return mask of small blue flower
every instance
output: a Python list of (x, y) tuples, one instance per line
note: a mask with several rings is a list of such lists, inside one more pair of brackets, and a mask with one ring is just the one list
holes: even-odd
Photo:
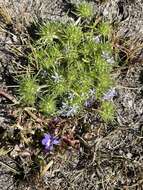
[(96, 91), (96, 89), (94, 88), (89, 90), (89, 95), (95, 97)]
[(72, 106), (71, 106), (67, 103), (66, 102), (62, 102), (62, 106), (60, 112), (59, 112), (61, 116), (68, 117), (72, 116), (70, 117), (72, 117), (76, 115), (79, 109), (79, 106), (76, 104), (75, 104)]
[(100, 43), (101, 39), (100, 40), (100, 36), (97, 36), (92, 39), (97, 43)]
[(95, 100), (96, 99), (92, 98), (87, 100), (86, 101), (84, 104), (85, 107), (90, 108), (92, 107), (95, 101)]
[(114, 88), (112, 89), (111, 89), (103, 96), (103, 100), (112, 100), (114, 96), (115, 97), (117, 94), (117, 93)]
[(51, 77), (54, 81), (55, 82), (59, 83), (62, 79), (62, 76), (60, 75), (56, 72), (55, 71), (54, 75), (51, 76)]
[(116, 63), (115, 62), (114, 58), (107, 52), (102, 51), (104, 52), (102, 52), (102, 57), (108, 62), (106, 63), (112, 64)]
[(49, 134), (45, 134), (43, 139), (42, 140), (42, 145), (46, 146), (45, 147), (46, 152), (47, 151), (51, 151), (53, 149), (53, 145), (58, 145), (60, 142), (58, 138), (53, 136), (54, 135)]

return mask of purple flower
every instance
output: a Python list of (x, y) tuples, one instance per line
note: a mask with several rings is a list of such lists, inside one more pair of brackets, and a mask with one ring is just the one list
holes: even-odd
[(118, 95), (117, 94), (114, 88), (112, 89), (111, 89), (103, 96), (103, 100), (112, 100), (114, 96)]
[(87, 100), (86, 101), (84, 104), (85, 107), (90, 108), (92, 107), (95, 101), (95, 100), (96, 99), (92, 98)]
[(51, 151), (53, 149), (53, 145), (56, 145), (60, 143), (58, 142), (60, 142), (58, 138), (50, 134), (45, 134), (43, 139), (42, 140), (42, 145), (46, 146), (45, 147), (46, 152), (47, 151)]

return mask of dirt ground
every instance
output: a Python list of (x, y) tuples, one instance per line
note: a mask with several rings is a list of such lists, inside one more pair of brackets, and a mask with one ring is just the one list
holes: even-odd
[[(98, 124), (94, 114), (89, 114), (84, 118), (85, 122), (92, 123), (91, 128), (95, 138), (89, 141), (90, 149), (82, 147), (77, 151), (71, 149), (67, 152), (67, 156), (58, 159), (58, 160), (40, 181), (30, 178), (29, 182), (20, 181), (18, 185), (11, 171), (5, 166), (0, 166), (0, 189), (5, 190), (9, 189), (14, 190), (62, 190), (135, 190), (143, 190), (143, 61), (143, 11), (143, 0), (107, 0), (102, 3), (99, 0), (95, 1), (89, 0), (93, 5), (96, 14), (104, 18), (117, 25), (116, 30), (116, 35), (123, 42), (124, 46), (129, 47), (128, 54), (132, 57), (127, 61), (126, 55), (121, 52), (121, 59), (120, 66), (114, 71), (113, 75), (117, 80), (117, 85), (116, 87), (117, 95), (114, 100), (117, 108), (117, 117), (116, 122), (112, 125)], [(60, 19), (64, 20), (71, 19), (66, 13), (71, 7), (70, 2), (65, 0), (0, 0), (0, 85), (0, 89), (15, 84), (13, 77), (14, 72), (12, 64), (18, 60), (10, 52), (12, 45), (18, 45), (21, 52), (20, 40), (26, 40), (25, 27), (29, 26), (33, 20), (41, 22), (48, 19)], [(10, 102), (0, 96), (0, 138), (2, 138), (3, 132), (11, 122), (11, 118), (7, 117), (7, 109), (11, 108)], [(4, 161), (12, 167), (16, 167), (15, 161), (9, 156), (0, 156), (0, 161)], [(9, 93), (13, 93), (10, 87), (8, 89)], [(7, 25), (7, 22), (11, 22), (13, 25)], [(71, 0), (72, 3), (79, 0)], [(0, 139), (0, 146), (3, 142)]]

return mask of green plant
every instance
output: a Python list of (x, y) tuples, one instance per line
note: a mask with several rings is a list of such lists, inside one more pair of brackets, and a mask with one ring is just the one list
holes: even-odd
[(45, 98), (41, 100), (40, 105), (40, 111), (44, 113), (44, 114), (53, 115), (56, 113), (56, 107), (55, 102), (53, 97), (45, 97)]
[(76, 14), (80, 17), (85, 19), (93, 17), (94, 12), (93, 14), (93, 8), (91, 4), (87, 2), (83, 1), (83, 2), (78, 4), (76, 8)]
[(29, 75), (27, 76), (25, 77), (27, 78), (23, 78), (20, 84), (20, 86), (19, 90), (20, 96), (22, 100), (25, 103), (23, 104), (32, 105), (35, 103), (37, 91), (38, 91), (38, 85), (35, 79), (29, 76)]
[(71, 24), (68, 24), (65, 28), (63, 36), (64, 39), (65, 37), (65, 43), (67, 43), (67, 45), (72, 47), (73, 46), (78, 46), (82, 39), (83, 32), (82, 34), (82, 28), (79, 26), (77, 26), (73, 23), (69, 23)]
[(46, 23), (40, 27), (40, 33), (39, 31), (40, 38), (40, 42), (45, 43), (43, 44), (52, 43), (54, 39), (58, 38), (58, 35), (59, 29), (61, 25), (57, 22), (48, 22), (50, 23)]
[[(96, 26), (92, 19), (94, 16), (91, 4), (85, 2), (77, 5), (76, 14), (82, 19), (77, 22), (60, 23), (56, 22), (49, 22), (40, 27), (40, 31), (39, 33), (40, 39), (34, 43), (33, 42), (32, 52), (29, 56), (29, 67), (32, 67), (34, 71), (34, 77), (29, 77), (25, 76), (20, 85), (20, 95), (23, 102), (34, 106), (38, 109), (43, 113), (49, 116), (58, 115), (71, 116), (77, 114), (83, 110), (85, 101), (91, 98), (92, 96), (90, 92), (94, 89), (96, 93), (94, 95), (97, 100), (102, 102), (101, 112), (99, 112), (104, 120), (112, 119), (113, 114), (109, 114), (112, 110), (111, 103), (103, 102), (102, 98), (108, 89), (112, 87), (113, 83), (112, 79), (110, 76), (113, 66), (109, 59), (112, 57), (112, 48), (109, 36), (110, 36), (110, 25), (106, 22), (101, 22)], [(90, 18), (88, 23), (83, 20)], [(35, 80), (36, 77), (38, 80), (39, 86)]]
[(114, 120), (115, 112), (115, 108), (112, 102), (108, 101), (103, 101), (101, 105), (101, 107), (100, 114), (103, 120), (107, 122), (109, 121), (113, 121)]
[(107, 22), (102, 22), (101, 24), (100, 22), (99, 28), (99, 32), (105, 37), (111, 34), (111, 25)]

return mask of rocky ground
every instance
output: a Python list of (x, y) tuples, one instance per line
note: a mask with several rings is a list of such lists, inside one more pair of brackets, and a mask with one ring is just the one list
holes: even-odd
[[(114, 70), (113, 76), (117, 79), (116, 90), (118, 94), (114, 101), (117, 107), (117, 119), (113, 126), (108, 126), (102, 123), (98, 124), (93, 113), (86, 117), (91, 120), (92, 125), (91, 127), (95, 137), (87, 142), (91, 147), (83, 147), (78, 151), (71, 150), (67, 152), (66, 156), (58, 157), (57, 161), (53, 164), (51, 168), (41, 180), (37, 180), (33, 177), (28, 180), (30, 182), (19, 181), (19, 183), (9, 168), (1, 164), (1, 162), (6, 162), (11, 168), (17, 168), (17, 163), (9, 156), (1, 156), (1, 150), (0, 153), (0, 189), (4, 190), (9, 189), (14, 190), (19, 189), (36, 190), (42, 190), (46, 189), (53, 190), (78, 190), (83, 189), (88, 190), (92, 189), (99, 190), (103, 189), (108, 190), (139, 190), (143, 189), (143, 101), (143, 48), (143, 0), (107, 0), (102, 3), (98, 0), (92, 1), (96, 14), (111, 21), (116, 27), (116, 37), (120, 50), (120, 66)], [(13, 78), (14, 72), (13, 62), (18, 64), (21, 62), (12, 51), (15, 46), (18, 47), (22, 60), (24, 56), (22, 51), (21, 42), (27, 39), (27, 33), (31, 34), (35, 29), (30, 27), (33, 20), (40, 22), (49, 19), (70, 19), (66, 13), (71, 7), (70, 2), (65, 0), (17, 0), (0, 0), (0, 84), (1, 88), (7, 89), (10, 95), (13, 93), (13, 88), (9, 87), (16, 84)], [(11, 122), (11, 118), (7, 117), (7, 111), (11, 106), (11, 102), (0, 95), (0, 138), (2, 138), (3, 132)], [(1, 140), (0, 145), (4, 144)]]

